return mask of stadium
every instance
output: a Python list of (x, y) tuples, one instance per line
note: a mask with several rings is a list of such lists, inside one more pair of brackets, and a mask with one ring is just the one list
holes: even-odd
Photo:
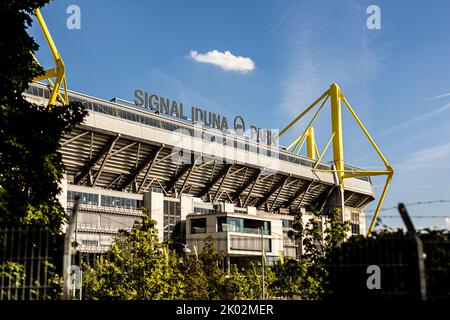
[[(89, 110), (85, 122), (61, 140), (61, 152), (66, 170), (61, 201), (68, 211), (72, 209), (75, 197), (79, 194), (81, 201), (75, 234), (81, 252), (87, 257), (106, 252), (119, 229), (130, 229), (136, 219), (143, 215), (141, 207), (146, 208), (152, 219), (156, 220), (160, 241), (169, 240), (176, 244), (200, 250), (207, 236), (212, 236), (221, 250), (234, 262), (259, 257), (264, 246), (268, 259), (277, 260), (280, 255), (298, 257), (302, 254), (301, 242), (292, 240), (287, 237), (297, 211), (302, 211), (308, 220), (308, 209), (344, 208), (343, 219), (352, 222), (351, 234), (362, 234), (366, 233), (364, 207), (375, 198), (370, 177), (359, 176), (345, 180), (343, 197), (339, 196), (340, 182), (333, 170), (333, 164), (321, 161), (316, 165), (317, 159), (298, 155), (254, 135), (227, 129), (219, 130), (210, 125), (189, 119), (177, 118), (165, 113), (120, 99), (107, 100), (69, 91), (69, 100), (80, 102)], [(29, 101), (42, 105), (47, 104), (51, 93), (51, 87), (39, 82), (31, 84), (24, 94)], [(358, 172), (360, 169), (346, 165), (345, 170)]]
[[(36, 2), (14, 2), (2, 9), (16, 23), (5, 22), (10, 31), (2, 35), (4, 80), (2, 106), (2, 148), (0, 248), (0, 300), (176, 300), (183, 305), (183, 315), (187, 301), (225, 301), (245, 300), (262, 306), (280, 300), (307, 300), (365, 299), (439, 300), (448, 298), (449, 217), (445, 213), (445, 158), (449, 145), (436, 134), (447, 128), (444, 117), (436, 117), (449, 106), (437, 107), (438, 99), (448, 98), (444, 83), (427, 86), (411, 73), (411, 50), (395, 51), (395, 64), (383, 60), (383, 74), (374, 78), (384, 52), (369, 50), (373, 42), (362, 28), (334, 24), (333, 20), (361, 23), (363, 7), (339, 8), (290, 4), (283, 16), (273, 5), (257, 11), (253, 5), (235, 11), (228, 3), (207, 8), (202, 4), (149, 5), (157, 13), (151, 21), (132, 5), (105, 6), (86, 2), (82, 12), (93, 12), (80, 32), (80, 6), (67, 6), (67, 29), (61, 29), (61, 4), (45, 10), (56, 29), (55, 38), (67, 57), (67, 69)], [(165, 28), (156, 28), (177, 5), (189, 22)], [(398, 169), (392, 194), (387, 195), (395, 171), (371, 136), (372, 131)], [(442, 37), (429, 33), (425, 44), (441, 52)], [(397, 27), (384, 30), (402, 39), (406, 34)], [(441, 71), (442, 64), (429, 63), (430, 70)], [(319, 28), (313, 35), (309, 31), (313, 19)], [(394, 37), (390, 36), (379, 42), (379, 50)], [(435, 61), (418, 56), (413, 51), (414, 61)], [(224, 21), (235, 21), (231, 28), (223, 30)], [(372, 30), (372, 15), (368, 16), (365, 27)], [(134, 46), (144, 34), (150, 41)], [(200, 16), (208, 9), (210, 22)], [(390, 19), (388, 26), (404, 22)], [(167, 50), (154, 50), (157, 42)], [(421, 112), (424, 104), (435, 109)], [(46, 50), (52, 54), (39, 61)]]

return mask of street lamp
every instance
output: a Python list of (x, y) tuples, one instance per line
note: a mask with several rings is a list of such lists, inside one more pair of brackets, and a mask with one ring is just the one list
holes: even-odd
[(183, 250), (182, 248), (183, 253), (187, 254), (192, 252), (190, 248), (189, 248), (187, 244), (183, 244)]
[(264, 228), (262, 227), (260, 228), (261, 232), (261, 248), (262, 258), (261, 262), (262, 268), (262, 300), (266, 299), (265, 298), (265, 266), (264, 247), (264, 231), (263, 233)]

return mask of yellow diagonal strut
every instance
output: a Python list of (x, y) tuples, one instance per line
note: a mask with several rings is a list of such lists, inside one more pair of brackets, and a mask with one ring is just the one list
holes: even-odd
[[(298, 116), (274, 138), (274, 141), (287, 132), (290, 128), (307, 114), (322, 100), (324, 100), (316, 112), (306, 128), (286, 149), (294, 153), (298, 154), (304, 141), (308, 140), (307, 156), (315, 160), (315, 155), (318, 156), (312, 171), (329, 172), (336, 173), (341, 187), (344, 188), (345, 179), (351, 178), (372, 176), (385, 175), (387, 176), (386, 182), (378, 203), (372, 220), (367, 232), (367, 237), (371, 234), (392, 179), (394, 171), (350, 105), (337, 84), (333, 83), (328, 90), (324, 93)], [(341, 106), (341, 102), (343, 102), (371, 145), (374, 149), (386, 168), (385, 170), (351, 170), (345, 169), (344, 160), (344, 145), (342, 121)], [(332, 133), (330, 139), (320, 154), (314, 139), (314, 132), (312, 129), (312, 125), (328, 98), (330, 98), (331, 120)], [(333, 143), (333, 158), (336, 169), (318, 169), (317, 167), (331, 142)]]
[[(65, 69), (65, 65), (58, 51), (50, 33), (39, 9), (35, 9), (35, 13), (37, 20), (52, 54), (55, 64), (55, 68), (50, 69), (46, 70), (44, 74), (33, 79), (33, 81), (37, 81), (46, 79), (49, 83), (52, 89), (48, 103), (49, 106), (54, 105), (57, 99), (64, 105), (67, 105), (69, 101), (68, 96), (66, 80)], [(31, 53), (36, 63), (40, 66), (39, 62), (33, 53)], [(64, 92), (64, 97), (60, 95), (60, 90), (63, 86)], [(51, 78), (55, 78), (55, 82), (52, 81)]]

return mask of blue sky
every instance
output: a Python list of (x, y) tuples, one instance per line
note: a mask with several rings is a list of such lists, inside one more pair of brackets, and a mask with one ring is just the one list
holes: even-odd
[[(52, 1), (42, 12), (67, 67), (68, 84), (70, 89), (103, 98), (119, 97), (132, 100), (133, 89), (140, 88), (229, 116), (242, 115), (246, 120), (261, 127), (281, 129), (329, 87), (332, 82), (338, 83), (349, 101), (395, 170), (392, 186), (385, 202), (385, 207), (411, 202), (444, 199), (450, 200), (450, 94), (450, 63), (446, 60), (450, 55), (450, 21), (448, 17), (450, 2), (442, 1), (281, 1), (96, 1)], [(367, 168), (382, 169), (381, 165), (349, 115), (344, 114), (345, 159), (347, 163)], [(220, 55), (228, 51), (235, 57), (249, 58), (255, 64), (253, 69), (247, 64), (246, 71), (226, 70), (210, 63), (200, 63), (190, 56), (192, 50), (201, 56), (216, 50)], [(449, 203), (410, 207), (411, 215), (450, 215)], [(329, 114), (323, 111), (315, 127), (320, 150), (329, 138)], [(367, 7), (373, 3), (381, 8), (381, 30), (370, 30), (366, 27)], [(73, 3), (81, 8), (81, 30), (68, 30), (66, 8)], [(37, 55), (46, 67), (52, 65), (40, 30), (34, 26), (29, 30), (43, 49)], [(414, 219), (418, 227), (432, 226), (449, 227), (449, 219)], [(385, 218), (383, 222), (393, 227), (402, 225), (399, 219)], [(380, 194), (385, 179), (373, 180), (376, 193)], [(281, 143), (287, 145), (295, 135), (295, 130), (282, 137)], [(386, 211), (380, 215), (397, 215), (397, 211)]]

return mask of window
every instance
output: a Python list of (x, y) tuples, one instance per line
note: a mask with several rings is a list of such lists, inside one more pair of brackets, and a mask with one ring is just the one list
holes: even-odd
[(204, 214), (213, 213), (214, 211), (215, 210), (210, 208), (194, 207), (194, 212), (198, 214)]
[(102, 206), (111, 207), (118, 207), (132, 209), (139, 209), (141, 206), (141, 201), (133, 199), (119, 197), (102, 195), (101, 198), (101, 204)]
[(266, 221), (249, 219), (230, 217), (217, 217), (217, 228), (218, 232), (235, 232), (255, 234), (261, 234), (261, 228), (263, 228), (263, 232), (266, 236), (271, 234), (271, 226), (269, 221)]
[(293, 224), (293, 220), (290, 220), (284, 219), (283, 218), (282, 223), (283, 228), (292, 228)]
[(236, 141), (237, 148), (242, 150), (246, 150), (245, 147), (245, 143), (240, 141)]
[(67, 196), (67, 201), (70, 202), (74, 202), (76, 197), (79, 196), (80, 198), (80, 202), (81, 204), (85, 204), (98, 205), (98, 201), (99, 197), (97, 194), (85, 193), (84, 192), (68, 191)]
[(190, 220), (191, 226), (191, 233), (194, 234), (202, 233), (206, 233), (206, 218), (200, 218), (198, 219), (192, 219)]
[(356, 235), (360, 234), (360, 224), (359, 213), (352, 212), (351, 215), (351, 229), (352, 235)]
[(249, 151), (253, 153), (258, 153), (258, 147), (252, 144), (249, 144)]
[(163, 210), (164, 220), (163, 231), (164, 229), (163, 236), (164, 240), (173, 239), (174, 231), (176, 226), (181, 220), (181, 206), (179, 202), (164, 200), (164, 206)]
[(98, 246), (98, 241), (92, 240), (82, 240), (82, 245), (85, 246)]

